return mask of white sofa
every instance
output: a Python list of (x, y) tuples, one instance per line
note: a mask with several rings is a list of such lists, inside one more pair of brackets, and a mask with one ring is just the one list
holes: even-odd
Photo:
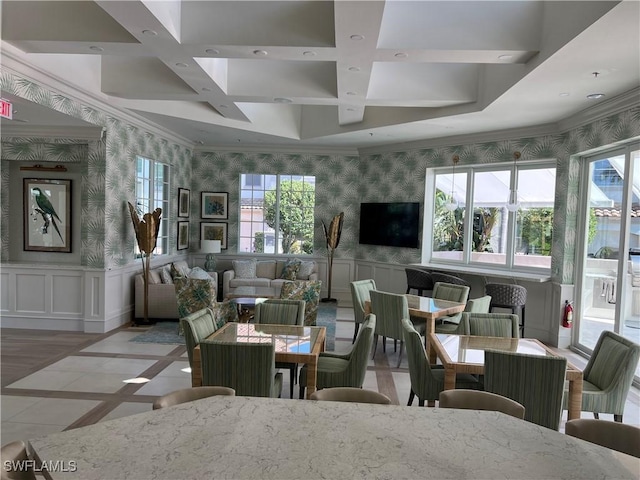
[[(265, 287), (280, 288), (287, 279), (280, 278), (284, 267), (287, 262), (286, 260), (262, 260), (258, 261), (253, 259), (256, 263), (255, 272), (255, 277), (239, 277), (234, 269), (226, 270), (223, 275), (223, 298), (227, 298), (230, 291), (238, 287), (243, 286)], [(318, 266), (316, 262), (312, 260), (301, 260), (301, 262), (307, 263), (306, 268), (307, 271), (301, 271), (302, 275), (296, 275), (296, 280), (318, 280)], [(310, 270), (309, 275), (305, 274)]]
[[(178, 319), (178, 311), (175, 290), (171, 275), (171, 263), (151, 269), (149, 273), (149, 291), (148, 314), (148, 319)], [(144, 319), (144, 282), (142, 272), (135, 276), (134, 284), (135, 292), (135, 319)], [(193, 269), (189, 268), (186, 261), (172, 262), (177, 271), (189, 274)], [(218, 279), (216, 272), (207, 272), (217, 291)]]

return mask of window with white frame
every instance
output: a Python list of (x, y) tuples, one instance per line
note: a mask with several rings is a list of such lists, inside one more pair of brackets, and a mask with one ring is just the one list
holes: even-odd
[[(168, 165), (140, 156), (136, 156), (136, 209), (140, 217), (145, 214), (153, 211), (157, 208), (162, 208), (162, 217), (158, 234), (157, 244), (154, 254), (159, 255), (167, 254), (169, 250), (168, 232), (169, 218), (169, 182), (170, 178)], [(136, 243), (136, 255), (140, 254)]]
[(315, 204), (315, 176), (254, 174), (240, 174), (239, 252), (304, 255), (313, 253), (314, 214)]
[(427, 170), (427, 184), (432, 186), (431, 208), (425, 209), (425, 217), (426, 261), (433, 263), (456, 263), (482, 265), (489, 268), (551, 269), (551, 246), (554, 206), (556, 166), (554, 160), (543, 160), (533, 162), (492, 165), (475, 165), (455, 167), (445, 167)]

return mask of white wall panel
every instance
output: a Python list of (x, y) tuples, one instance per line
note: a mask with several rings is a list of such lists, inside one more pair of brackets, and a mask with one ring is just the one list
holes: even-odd
[(77, 274), (75, 275), (53, 275), (51, 285), (51, 312), (57, 314), (82, 314), (82, 304), (83, 280), (81, 275)]
[(16, 289), (16, 305), (15, 309), (17, 312), (44, 313), (48, 310), (46, 308), (47, 302), (46, 277), (44, 270), (42, 273), (26, 274), (28, 273), (19, 273), (15, 275)]
[(10, 293), (10, 288), (12, 284), (10, 281), (10, 275), (5, 272), (0, 273), (0, 311), (4, 312), (12, 310), (13, 306), (12, 297)]

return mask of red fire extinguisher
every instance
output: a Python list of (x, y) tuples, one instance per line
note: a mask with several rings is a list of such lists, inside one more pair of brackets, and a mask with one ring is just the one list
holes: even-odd
[(572, 303), (567, 300), (565, 300), (565, 304), (563, 312), (563, 318), (562, 323), (563, 327), (567, 328), (571, 328), (571, 327), (573, 323), (573, 307)]

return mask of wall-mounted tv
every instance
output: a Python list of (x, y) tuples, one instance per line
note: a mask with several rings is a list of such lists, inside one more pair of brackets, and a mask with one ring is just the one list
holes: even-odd
[(416, 202), (395, 202), (391, 203), (361, 203), (360, 214), (359, 244), (363, 244), (413, 248), (419, 248), (419, 234), (420, 204)]

